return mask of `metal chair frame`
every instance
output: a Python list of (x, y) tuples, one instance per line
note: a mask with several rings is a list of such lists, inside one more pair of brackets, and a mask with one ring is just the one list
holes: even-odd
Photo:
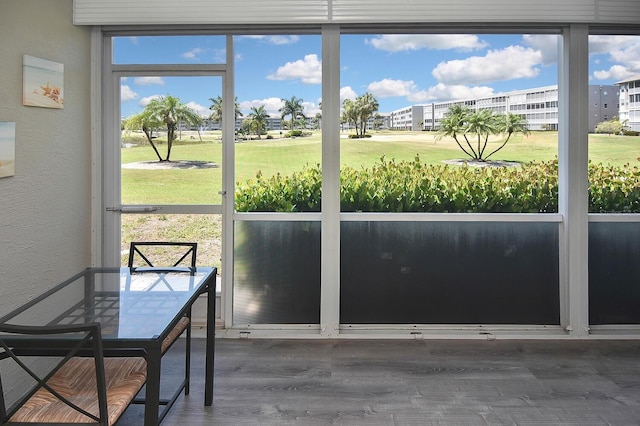
[[(45, 389), (69, 407), (101, 425), (108, 425), (108, 412), (104, 361), (100, 326), (98, 322), (80, 325), (28, 326), (0, 324), (0, 360), (11, 359), (36, 382), (36, 386), (20, 398), (10, 407), (6, 407), (4, 391), (0, 376), (0, 424), (10, 424), (9, 419), (41, 388)], [(86, 356), (88, 350), (95, 361), (95, 366), (99, 415), (95, 416), (70, 401), (46, 383), (72, 358), (81, 353)], [(23, 358), (44, 354), (64, 356), (49, 373), (42, 377), (35, 372), (24, 362)], [(76, 334), (77, 338), (61, 338), (49, 337), (56, 335), (60, 336), (67, 334)]]
[[(190, 256), (190, 259), (188, 263), (190, 268), (196, 268), (197, 247), (197, 243), (193, 242), (178, 242), (156, 241), (134, 241), (130, 243), (128, 267), (135, 271), (139, 267), (134, 266), (134, 261), (136, 256), (141, 258), (147, 267), (163, 267), (168, 265), (156, 265), (141, 251), (140, 247), (165, 247), (169, 246), (184, 247), (186, 252), (170, 267), (177, 267)], [(185, 395), (189, 395), (190, 385), (191, 345), (192, 332), (191, 325), (191, 309), (185, 314), (189, 321), (186, 329), (185, 368)], [(182, 332), (176, 334), (176, 340)], [(167, 350), (175, 340), (168, 345)]]

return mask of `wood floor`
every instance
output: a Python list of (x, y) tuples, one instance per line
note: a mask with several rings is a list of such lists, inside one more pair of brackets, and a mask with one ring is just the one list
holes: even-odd
[[(243, 340), (217, 339), (216, 346), (214, 406), (203, 408), (203, 341), (196, 338), (192, 370), (192, 390), (189, 396), (181, 396), (162, 425), (169, 426), (230, 425), (603, 425), (640, 425), (640, 341), (497, 341), (295, 340)], [(117, 425), (141, 425), (142, 406), (132, 406)], [(178, 373), (181, 361), (166, 358), (167, 376)]]

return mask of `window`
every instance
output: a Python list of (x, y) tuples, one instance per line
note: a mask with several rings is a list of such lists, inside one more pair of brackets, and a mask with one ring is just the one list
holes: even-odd
[[(466, 170), (460, 165), (477, 163), (516, 166), (506, 173), (517, 173), (520, 167), (534, 160), (552, 162), (557, 154), (557, 132), (544, 130), (557, 129), (558, 100), (556, 47), (558, 40), (556, 35), (388, 34), (350, 34), (341, 36), (341, 83), (343, 131), (340, 138), (342, 181), (342, 212), (427, 212), (450, 211), (479, 212), (530, 211), (530, 208), (507, 206), (508, 200), (454, 207), (445, 201), (456, 196), (436, 194), (431, 190), (418, 191), (417, 186), (428, 187), (428, 183), (416, 179), (417, 164), (424, 165), (420, 170), (434, 176), (419, 179), (457, 179), (453, 176), (443, 177), (447, 173), (470, 173), (477, 177), (484, 173), (498, 173), (497, 169), (480, 172)], [(509, 137), (495, 131), (484, 145), (478, 146), (475, 135), (462, 136), (456, 141), (452, 136), (439, 133), (451, 107), (462, 109), (472, 114), (484, 111), (498, 117), (515, 112), (532, 132), (527, 136), (517, 131)], [(537, 77), (525, 80), (513, 75), (504, 67), (495, 66), (496, 61), (517, 62), (510, 70)], [(535, 211), (557, 211), (555, 193), (551, 203)], [(359, 104), (368, 112), (366, 123), (358, 120)], [(519, 60), (510, 56), (518, 51)], [(485, 163), (486, 157), (496, 163)], [(548, 162), (548, 166), (555, 171), (555, 166)], [(399, 180), (390, 181), (392, 175)], [(490, 199), (492, 194), (482, 193)]]

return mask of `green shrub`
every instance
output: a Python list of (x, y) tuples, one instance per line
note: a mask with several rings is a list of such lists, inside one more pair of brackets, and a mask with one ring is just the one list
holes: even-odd
[[(532, 162), (519, 167), (494, 167), (478, 168), (466, 166), (434, 165), (424, 165), (417, 156), (414, 161), (397, 161), (383, 159), (370, 168), (355, 169), (348, 167), (341, 169), (341, 210), (347, 212), (474, 212), (527, 213), (531, 212), (552, 213), (558, 211), (558, 172), (557, 161)], [(277, 175), (265, 180), (259, 172), (255, 180), (250, 180), (239, 186), (236, 196), (236, 210), (241, 211), (320, 211), (321, 181), (321, 167), (317, 165), (288, 176)], [(627, 166), (620, 168), (598, 164), (589, 166), (589, 174), (592, 187), (590, 191), (590, 212), (640, 212), (640, 173), (637, 167)]]
[(640, 136), (640, 131), (627, 130), (623, 130), (622, 132), (624, 136)]
[(285, 135), (286, 138), (297, 137), (303, 136), (303, 131), (301, 130), (289, 130)]
[(608, 165), (596, 164), (589, 164), (589, 179), (590, 183), (589, 202), (589, 211), (594, 213), (605, 212), (636, 213), (640, 212), (640, 168), (626, 164), (622, 168)]
[(370, 134), (363, 134), (365, 135), (359, 134), (349, 134), (348, 137), (350, 139), (371, 138), (373, 136)]

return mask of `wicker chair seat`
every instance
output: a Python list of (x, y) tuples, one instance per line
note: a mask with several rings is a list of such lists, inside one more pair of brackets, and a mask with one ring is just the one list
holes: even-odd
[(182, 333), (186, 329), (190, 323), (190, 317), (182, 317), (176, 325), (162, 342), (161, 349), (162, 353), (164, 354), (174, 342)]
[[(108, 425), (114, 424), (146, 382), (146, 360), (141, 357), (114, 357), (104, 358), (108, 413)], [(52, 388), (70, 401), (86, 411), (98, 416), (98, 403), (95, 364), (94, 358), (74, 357), (65, 363), (47, 383)], [(44, 388), (40, 388), (11, 418), (11, 422), (83, 423), (93, 423), (91, 419), (62, 402)]]

